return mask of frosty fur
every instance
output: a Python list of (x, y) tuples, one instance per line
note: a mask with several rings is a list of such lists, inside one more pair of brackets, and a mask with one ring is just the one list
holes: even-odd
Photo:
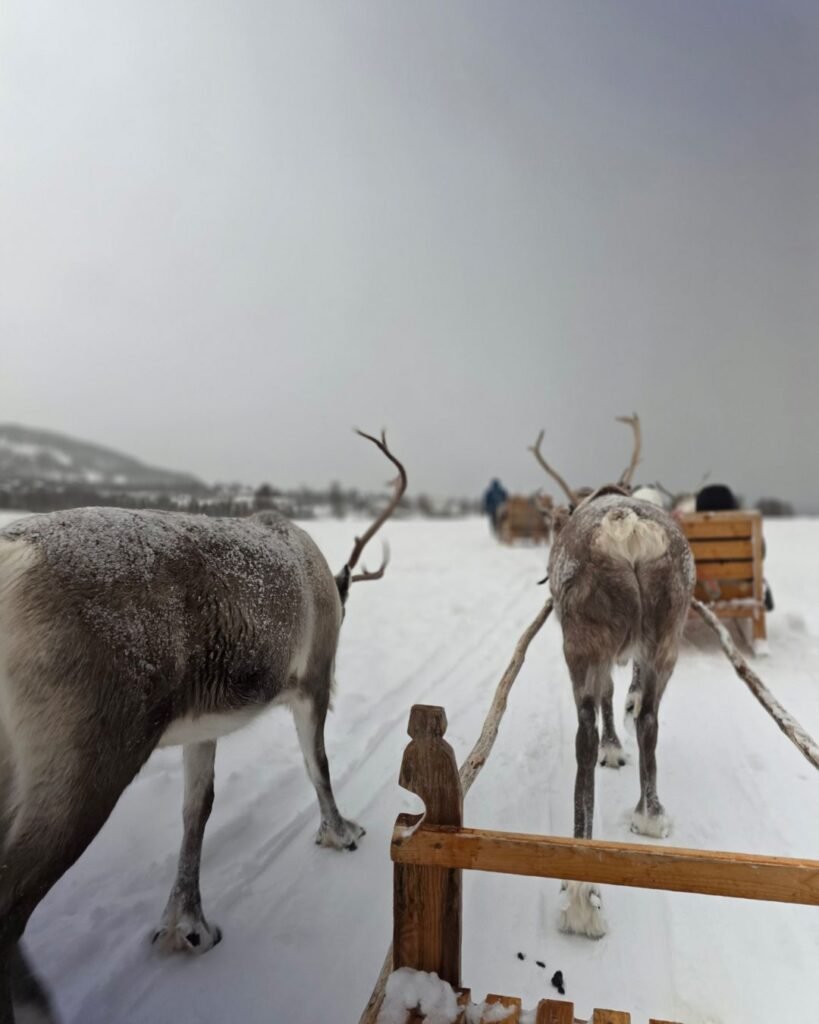
[(198, 880), (203, 838), (214, 797), (214, 758), (217, 738), (247, 723), (267, 706), (283, 702), (292, 708), (307, 772), (317, 794), (321, 818), (318, 840), (325, 846), (354, 850), (364, 829), (340, 816), (332, 791), (324, 742), (324, 725), (332, 691), (335, 658), (349, 573), (338, 583), (311, 537), (277, 513), (265, 512), (243, 520), (95, 508), (28, 517), (0, 532), (0, 792), (4, 797), (6, 825), (0, 887), (0, 1020), (13, 1020), (5, 977), (27, 976), (28, 986), (15, 985), (15, 1003), (33, 1006), (48, 1019), (48, 1007), (16, 946), (32, 910), (98, 833), (125, 788), (158, 745), (183, 744), (185, 783), (182, 842), (177, 877), (154, 940), (161, 949), (202, 954), (220, 940), (219, 928), (204, 917)]

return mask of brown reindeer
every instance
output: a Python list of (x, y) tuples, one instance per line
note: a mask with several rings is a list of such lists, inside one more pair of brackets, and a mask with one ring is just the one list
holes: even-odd
[(173, 513), (90, 508), (29, 517), (0, 532), (0, 772), (4, 839), (0, 864), (0, 1024), (14, 1021), (12, 1004), (50, 1021), (47, 999), (22, 959), (17, 943), (34, 908), (97, 834), (122, 793), (157, 746), (184, 746), (184, 831), (177, 877), (154, 939), (161, 948), (201, 954), (220, 941), (220, 930), (203, 913), (199, 885), (202, 839), (214, 796), (214, 761), (217, 737), (242, 727), (273, 704), (287, 704), (292, 711), (307, 771), (318, 798), (321, 818), (316, 843), (352, 851), (365, 830), (341, 816), (332, 793), (323, 728), (334, 683), (334, 662), (349, 584), (383, 576), (387, 557), (377, 572), (352, 574), (366, 544), (398, 505), (407, 483), (404, 468), (381, 439), (361, 434), (378, 447), (400, 472), (391, 502), (356, 544), (347, 563), (335, 578), (310, 536), (276, 512), (266, 511), (245, 519), (220, 519)]
[[(594, 772), (599, 754), (601, 764), (616, 768), (626, 763), (613, 718), (613, 664), (634, 660), (626, 714), (634, 717), (639, 748), (640, 798), (632, 817), (632, 831), (659, 838), (667, 836), (671, 825), (657, 794), (656, 755), (659, 704), (674, 667), (695, 581), (693, 557), (686, 539), (670, 515), (653, 504), (630, 497), (629, 491), (639, 455), (640, 429), (637, 415), (624, 419), (636, 431), (633, 460), (616, 485), (603, 486), (582, 498), (547, 464), (540, 453), (542, 432), (532, 451), (569, 498), (570, 507), (555, 518), (555, 536), (549, 558), (549, 579), (555, 610), (562, 627), (564, 656), (571, 676), (577, 715), (574, 836), (591, 839), (594, 807)], [(560, 919), (563, 930), (598, 937), (605, 933), (599, 889), (589, 884), (564, 883), (568, 897)], [(597, 725), (597, 709), (602, 709), (603, 735), (600, 743)]]

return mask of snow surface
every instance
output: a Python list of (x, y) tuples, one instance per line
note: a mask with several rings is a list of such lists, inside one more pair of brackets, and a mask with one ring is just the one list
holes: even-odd
[(377, 1024), (405, 1024), (410, 1010), (419, 1009), (428, 1024), (453, 1024), (459, 1013), (456, 994), (451, 986), (441, 980), (437, 974), (420, 972), (404, 968), (392, 973), (387, 980), (384, 1001), (380, 1009)]
[[(224, 928), (224, 941), (201, 958), (163, 957), (148, 944), (172, 883), (181, 831), (182, 764), (178, 748), (156, 751), (89, 850), (40, 905), (26, 933), (33, 960), (52, 987), (65, 1024), (222, 1024), (303, 1024), (327, 1020), (356, 1024), (391, 938), (390, 831), (398, 812), (418, 810), (417, 800), (396, 785), (411, 703), (442, 703), (449, 718), (448, 737), (461, 761), (477, 736), (493, 692), (520, 634), (543, 604), (544, 547), (505, 548), (493, 541), (483, 520), (392, 522), (387, 528), (394, 558), (383, 581), (353, 586), (339, 650), (335, 711), (328, 720), (327, 746), (340, 809), (369, 830), (354, 854), (313, 846), (318, 814), (288, 711), (276, 709), (218, 744), (216, 801), (205, 839), (202, 885), (206, 915)], [(651, 1016), (696, 1024), (819, 1021), (819, 909), (603, 886), (609, 935), (597, 942), (558, 933), (559, 882), (465, 872), (463, 977), (477, 999), (487, 990), (521, 996), (526, 1007), (553, 993), (548, 980), (560, 968), (580, 1016), (601, 1005), (631, 1010), (637, 1023)], [(692, 623), (660, 713), (659, 792), (675, 823), (669, 845), (819, 858), (819, 778), (737, 678), (704, 623)], [(467, 825), (564, 835), (571, 834), (575, 715), (556, 622), (549, 620), (535, 640), (514, 688), (492, 757), (465, 802)], [(819, 735), (819, 520), (766, 522), (768, 576), (778, 607), (768, 618), (771, 656), (755, 666), (776, 696), (814, 736)], [(595, 836), (640, 842), (628, 828), (639, 790), (634, 740), (621, 729), (631, 763), (618, 771), (598, 768)], [(342, 566), (360, 523), (328, 520), (306, 524), (334, 568)], [(617, 669), (616, 702), (622, 711), (629, 670)]]

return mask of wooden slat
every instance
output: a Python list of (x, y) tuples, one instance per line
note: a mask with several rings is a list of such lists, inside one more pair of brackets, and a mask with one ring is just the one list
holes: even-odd
[(736, 539), (732, 540), (694, 540), (690, 542), (691, 549), (697, 562), (712, 560), (750, 560), (753, 555), (753, 547), (751, 539)]
[(630, 1014), (620, 1011), (615, 1011), (603, 1009), (596, 1009), (591, 1020), (590, 1024), (630, 1024), (631, 1020)]
[(716, 538), (726, 538), (724, 539), (751, 537), (752, 533), (752, 517), (718, 519), (713, 517), (705, 518), (694, 517), (690, 519), (684, 517), (680, 523), (683, 532), (689, 540)]
[(424, 864), (533, 876), (584, 881), (819, 906), (819, 861), (673, 848), (595, 840), (585, 840), (439, 826), (422, 824), (411, 836), (400, 825), (394, 830), (390, 855), (397, 863)]
[[(721, 603), (710, 603), (706, 602), (711, 611), (719, 618), (731, 619), (736, 618), (755, 618), (757, 610), (754, 605), (738, 604), (732, 605), (729, 603), (725, 604)], [(689, 614), (695, 617), (697, 613), (692, 609)]]
[[(715, 600), (730, 600), (752, 598), (754, 592), (752, 580), (745, 581), (721, 581), (717, 587), (712, 584), (698, 583), (695, 590), (695, 596), (707, 604)], [(715, 596), (711, 591), (717, 588), (719, 593)]]
[(520, 998), (504, 996), (493, 994), (488, 994), (485, 1002), (490, 1005), (500, 1004), (509, 1009), (509, 1013), (500, 1020), (499, 1024), (518, 1024), (520, 1014), (522, 1005)]
[(696, 575), (698, 580), (752, 580), (754, 575), (754, 563), (750, 561), (723, 561), (719, 562), (696, 562)]
[(462, 988), (458, 991), (457, 998), (457, 1005), (462, 1008), (461, 1011), (456, 1019), (456, 1024), (465, 1024), (465, 1008), (469, 1006), (471, 1002), (471, 989), (467, 988)]
[(535, 1024), (574, 1024), (574, 1004), (570, 1002), (544, 999), (538, 1004)]
[[(754, 595), (758, 602), (762, 602), (764, 595), (764, 585), (762, 575), (762, 532), (761, 519), (755, 522), (752, 536), (754, 567)], [(753, 635), (755, 640), (763, 640), (767, 637), (766, 630), (764, 604), (754, 617)]]

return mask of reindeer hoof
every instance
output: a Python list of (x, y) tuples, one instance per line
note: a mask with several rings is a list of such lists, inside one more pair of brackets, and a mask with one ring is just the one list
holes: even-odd
[(335, 849), (353, 851), (357, 849), (357, 841), (366, 834), (365, 829), (354, 822), (341, 818), (341, 828), (334, 829), (328, 821), (322, 821), (315, 839), (317, 845)]
[(599, 887), (593, 884), (571, 881), (561, 883), (561, 889), (565, 892), (564, 902), (560, 912), (559, 925), (560, 930), (567, 933), (581, 935), (596, 939), (603, 937), (608, 929), (602, 910), (602, 900)]
[(670, 817), (661, 809), (658, 813), (652, 815), (636, 810), (632, 813), (631, 829), (633, 833), (661, 839), (667, 838), (671, 831), (672, 822)]
[(163, 922), (159, 929), (154, 933), (151, 941), (163, 953), (181, 952), (196, 955), (200, 955), (208, 951), (221, 941), (222, 935), (220, 928), (214, 925), (208, 925), (204, 918), (189, 914), (182, 914), (177, 917)]
[(603, 743), (601, 747), (600, 765), (616, 769), (618, 769), (626, 764), (627, 760), (620, 743)]

